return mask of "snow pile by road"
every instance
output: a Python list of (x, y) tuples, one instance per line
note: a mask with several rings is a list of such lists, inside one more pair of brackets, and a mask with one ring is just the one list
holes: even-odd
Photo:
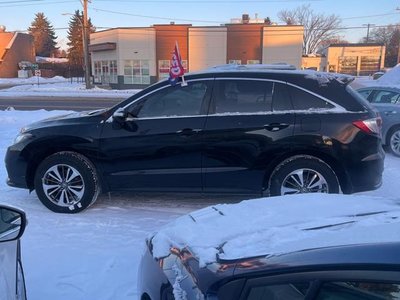
[(52, 63), (67, 63), (69, 61), (68, 58), (56, 58), (48, 57), (36, 56), (36, 62), (41, 63), (45, 62)]
[(199, 210), (179, 218), (158, 232), (153, 238), (153, 254), (157, 257), (163, 257), (169, 254), (169, 248), (174, 247), (183, 248), (188, 246), (199, 259), (200, 265), (204, 266), (208, 263), (215, 262), (218, 254), (221, 259), (233, 259), (263, 255), (287, 253), (300, 250), (339, 245), (380, 242), (400, 241), (400, 199), (393, 200), (363, 196), (303, 194), (302, 195), (268, 198), (244, 201), (238, 204), (223, 204)]
[[(35, 76), (28, 78), (0, 78), (0, 85), (24, 85), (37, 84), (38, 78)], [(48, 78), (40, 78), (40, 82), (45, 83), (52, 83), (65, 82), (69, 82), (69, 79), (59, 76), (54, 76), (56, 77)]]
[(35, 96), (50, 97), (54, 96), (63, 97), (93, 97), (116, 98), (120, 98), (125, 99), (141, 90), (138, 89), (122, 90), (111, 90), (94, 87), (91, 89), (86, 89), (84, 83), (81, 83), (65, 81), (56, 83), (48, 83), (47, 81), (41, 82), (44, 78), (39, 78), (39, 86), (37, 83), (37, 77), (35, 82), (31, 84), (19, 85), (6, 89), (0, 90), (0, 96), (4, 97), (7, 96)]

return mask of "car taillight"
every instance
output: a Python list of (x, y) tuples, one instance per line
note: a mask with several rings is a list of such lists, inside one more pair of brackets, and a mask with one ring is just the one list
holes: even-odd
[(353, 125), (360, 129), (364, 132), (370, 134), (380, 134), (381, 132), (382, 121), (381, 117), (378, 116), (378, 117), (365, 120), (362, 120), (353, 122)]

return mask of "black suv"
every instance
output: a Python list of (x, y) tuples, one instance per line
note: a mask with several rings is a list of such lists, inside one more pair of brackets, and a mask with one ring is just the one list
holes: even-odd
[(314, 192), (335, 193), (340, 192), (351, 193), (375, 189), (380, 186), (383, 169), (384, 153), (381, 146), (380, 119), (365, 100), (348, 86), (349, 77), (309, 71), (271, 70), (268, 66), (256, 68), (238, 66), (234, 67), (220, 67), (185, 76), (186, 84), (171, 85), (166, 81), (152, 85), (110, 109), (83, 113), (77, 113), (41, 121), (22, 129), (14, 144), (8, 148), (6, 159), (8, 185), (35, 190), (42, 203), (55, 212), (76, 213), (90, 206), (101, 192), (124, 190), (164, 192), (227, 193), (239, 194), (276, 195)]

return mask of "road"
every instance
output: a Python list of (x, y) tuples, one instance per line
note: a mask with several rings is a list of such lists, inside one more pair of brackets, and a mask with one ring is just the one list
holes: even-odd
[(104, 98), (98, 97), (94, 98), (72, 97), (47, 97), (37, 96), (19, 97), (17, 98), (5, 96), (0, 96), (0, 110), (4, 110), (10, 107), (12, 107), (17, 110), (37, 110), (41, 109), (50, 110), (68, 110), (81, 111), (97, 109), (111, 107), (125, 99), (126, 98)]

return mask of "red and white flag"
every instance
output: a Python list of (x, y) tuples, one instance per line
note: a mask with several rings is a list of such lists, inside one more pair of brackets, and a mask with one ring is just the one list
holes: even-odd
[(183, 81), (184, 83), (184, 77), (183, 79), (184, 73), (184, 67), (183, 67), (177, 41), (174, 48), (174, 50), (172, 53), (172, 58), (170, 64), (169, 80), (171, 84), (176, 84), (181, 76), (182, 76)]

